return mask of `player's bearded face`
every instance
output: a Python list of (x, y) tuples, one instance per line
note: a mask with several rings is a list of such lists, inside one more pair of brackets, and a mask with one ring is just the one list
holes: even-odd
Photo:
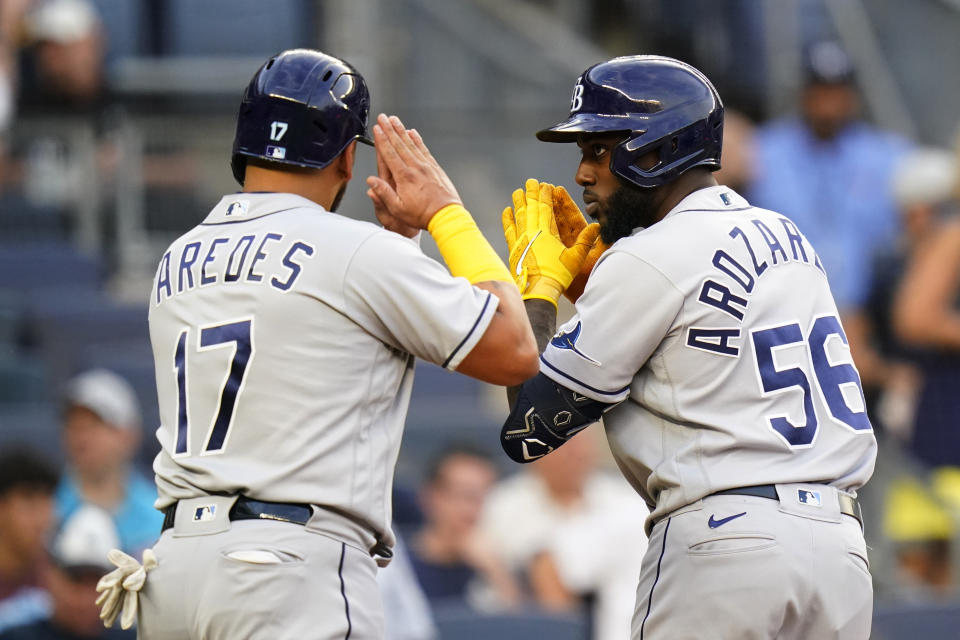
[(594, 217), (599, 221), (601, 239), (609, 245), (621, 238), (631, 235), (636, 227), (648, 227), (656, 223), (659, 204), (657, 189), (641, 188), (620, 179), (620, 185), (610, 196), (599, 201)]

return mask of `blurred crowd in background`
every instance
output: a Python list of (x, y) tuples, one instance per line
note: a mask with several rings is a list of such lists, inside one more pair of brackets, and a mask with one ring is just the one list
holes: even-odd
[[(861, 492), (879, 616), (912, 607), (960, 608), (960, 89), (946, 67), (960, 56), (960, 1), (934, 0), (905, 3), (852, 0), (721, 0), (401, 0), (1, 0), (0, 5), (0, 638), (131, 637), (131, 632), (103, 631), (92, 600), (111, 546), (136, 554), (153, 543), (160, 528), (150, 465), (156, 452), (157, 405), (146, 319), (147, 291), (161, 250), (202, 218), (221, 194), (236, 190), (228, 168), (233, 122), (242, 87), (269, 54), (295, 46), (317, 47), (353, 62), (368, 80), (375, 110), (396, 113), (420, 130), (495, 247), (501, 209), (527, 176), (563, 184), (574, 194), (575, 155), (548, 153), (532, 139), (534, 130), (565, 115), (574, 78), (587, 66), (618, 54), (659, 53), (679, 57), (701, 68), (716, 83), (727, 109), (721, 180), (755, 204), (788, 215), (811, 241), (826, 269), (860, 373), (881, 451), (873, 481)], [(397, 558), (381, 575), (391, 638), (482, 637), (627, 638), (644, 540), (646, 506), (618, 475), (598, 425), (542, 461), (517, 469), (500, 454), (497, 433), (507, 408), (503, 390), (420, 364), (394, 491)], [(353, 185), (339, 212), (373, 221), (363, 187)], [(375, 172), (373, 151), (358, 155), (358, 177)]]

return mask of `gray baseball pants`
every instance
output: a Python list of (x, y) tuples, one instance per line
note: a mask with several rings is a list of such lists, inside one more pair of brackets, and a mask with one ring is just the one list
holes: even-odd
[(207, 521), (197, 522), (178, 517), (175, 527), (164, 532), (154, 548), (159, 565), (149, 573), (139, 600), (138, 639), (143, 640), (281, 640), (362, 640), (383, 638), (383, 612), (375, 576), (377, 565), (366, 550), (301, 525), (267, 520), (227, 521), (228, 504)]
[[(678, 510), (656, 522), (651, 532), (648, 550), (643, 560), (632, 627), (632, 640), (674, 640), (697, 639), (867, 640), (870, 636), (873, 594), (865, 541), (859, 521), (840, 512), (836, 489), (822, 485), (776, 485), (780, 500), (738, 495), (712, 495)], [(817, 501), (811, 500), (809, 491), (817, 491)]]

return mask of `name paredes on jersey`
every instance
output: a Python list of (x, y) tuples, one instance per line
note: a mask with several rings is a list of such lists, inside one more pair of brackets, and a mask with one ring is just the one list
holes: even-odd
[(290, 290), (302, 272), (303, 261), (312, 257), (315, 253), (314, 246), (300, 240), (287, 240), (282, 233), (267, 232), (236, 237), (217, 237), (207, 240), (192, 242), (168, 250), (161, 259), (156, 280), (156, 303), (198, 287), (242, 282), (263, 284), (284, 292)]
[[(768, 270), (790, 262), (808, 264), (826, 274), (817, 254), (792, 221), (784, 217), (778, 217), (779, 227), (772, 228), (761, 219), (751, 219), (748, 224), (734, 226), (728, 234), (731, 239), (730, 246), (717, 249), (710, 260), (717, 276), (704, 279), (698, 297), (699, 302), (719, 310), (741, 324), (757, 282)], [(733, 357), (739, 356), (741, 349), (730, 341), (741, 338), (741, 328), (689, 328), (687, 338), (687, 346)]]

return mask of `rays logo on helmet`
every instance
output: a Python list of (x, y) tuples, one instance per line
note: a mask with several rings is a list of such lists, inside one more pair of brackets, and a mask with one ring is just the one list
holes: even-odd
[(571, 100), (571, 107), (570, 111), (573, 112), (579, 111), (583, 104), (583, 97), (584, 87), (582, 83), (582, 76), (579, 76), (576, 82)]
[(601, 363), (583, 352), (576, 347), (576, 341), (579, 339), (581, 331), (581, 324), (579, 321), (574, 328), (569, 332), (561, 332), (551, 339), (551, 345), (561, 349), (570, 350), (589, 362), (597, 366), (601, 366)]

